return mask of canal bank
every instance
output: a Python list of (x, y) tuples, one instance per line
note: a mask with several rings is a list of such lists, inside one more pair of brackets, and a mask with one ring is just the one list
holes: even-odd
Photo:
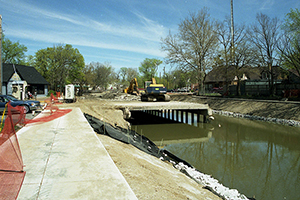
[(222, 115), (231, 117), (244, 118), (256, 120), (265, 121), (292, 126), (300, 127), (300, 102), (275, 101), (273, 100), (259, 100), (247, 99), (227, 98), (205, 97), (190, 95), (171, 95), (171, 100), (176, 101), (184, 101), (204, 104), (208, 104), (210, 108), (214, 110), (214, 113)]
[[(156, 161), (153, 157), (145, 155), (141, 156), (140, 151), (128, 145), (119, 142), (108, 137), (99, 135), (100, 140), (101, 140), (121, 172), (139, 199), (148, 199), (157, 197), (168, 198), (167, 197), (181, 199), (190, 196), (189, 199), (199, 199), (199, 194), (203, 194), (203, 191), (205, 192), (204, 196), (211, 195), (207, 190), (201, 190), (201, 186), (194, 188), (196, 186), (190, 186), (193, 182), (187, 182), (188, 177), (177, 177), (165, 172), (165, 167), (158, 166)], [(87, 112), (94, 116), (98, 116), (98, 118), (108, 123), (115, 124), (124, 127), (128, 126), (128, 124), (123, 118), (122, 111), (115, 109), (109, 100), (108, 101), (97, 99), (90, 99), (86, 98), (79, 101), (71, 106), (79, 106), (83, 112)], [(253, 105), (249, 107), (249, 103), (244, 103), (241, 105), (237, 105), (237, 103), (230, 103), (226, 104), (229, 108), (223, 107), (225, 105), (224, 101), (222, 103), (218, 98), (214, 103), (202, 102), (203, 103), (208, 103), (212, 108), (216, 110), (214, 106), (218, 105), (219, 102), (224, 104), (218, 107), (225, 110), (232, 110), (237, 113), (242, 110), (244, 111), (250, 108), (255, 110)], [(195, 97), (186, 96), (181, 99), (183, 101), (197, 102)], [(193, 195), (185, 192), (194, 191)], [(234, 110), (235, 106), (242, 108), (240, 109)], [(166, 171), (173, 171), (171, 168)], [(269, 109), (273, 106), (269, 104)], [(264, 106), (268, 108), (266, 103)], [(191, 187), (195, 189), (190, 190)]]
[(160, 124), (156, 125), (140, 123), (132, 128), (164, 148), (192, 165), (203, 173), (211, 175), (228, 188), (234, 188), (248, 197), (254, 197), (257, 199), (272, 199), (276, 200), (285, 199), (298, 199), (298, 192), (300, 188), (298, 177), (299, 177), (299, 156), (300, 128), (285, 126), (258, 121), (230, 117), (216, 116), (215, 120), (205, 126), (201, 127), (192, 126), (187, 124)]
[[(174, 168), (172, 164), (164, 162), (157, 158), (141, 151), (133, 146), (119, 141), (105, 135), (97, 134), (97, 136), (126, 180), (136, 196), (139, 200), (156, 199), (206, 199), (217, 200), (221, 198), (211, 192), (178, 170)], [(128, 122), (123, 119), (123, 114), (121, 110), (115, 109), (114, 105), (108, 100), (102, 100), (98, 98), (90, 98), (86, 97), (85, 99), (79, 99), (76, 103), (70, 104), (60, 104), (59, 107), (66, 107), (70, 108), (75, 107), (79, 107), (82, 112), (90, 114), (107, 123), (120, 126), (124, 128), (128, 127)]]

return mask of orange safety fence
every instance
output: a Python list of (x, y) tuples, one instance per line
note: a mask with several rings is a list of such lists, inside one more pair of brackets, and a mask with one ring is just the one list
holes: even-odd
[(23, 162), (19, 145), (15, 129), (15, 126), (22, 121), (22, 117), (24, 112), (24, 107), (19, 106), (15, 107), (11, 106), (10, 103), (7, 106), (7, 113), (5, 121), (4, 126), (0, 134), (0, 193), (1, 191), (0, 199), (16, 199), (17, 197), (25, 176), (25, 172), (23, 170)]
[(4, 171), (0, 171), (0, 199), (3, 200), (13, 199), (17, 199), (17, 197), (21, 188), (25, 175), (26, 172), (22, 171), (23, 172), (11, 172), (7, 171), (7, 172)]
[(46, 99), (45, 102), (46, 106), (44, 109), (45, 111), (49, 111), (48, 112), (44, 112), (40, 114), (40, 116), (33, 119), (27, 120), (25, 120), (25, 124), (34, 123), (48, 122), (58, 118), (72, 111), (72, 109), (59, 109), (57, 105), (54, 104), (58, 104), (58, 99), (53, 96), (55, 95), (51, 94), (50, 98)]
[(56, 92), (56, 97), (58, 97), (56, 98), (61, 97), (61, 93), (60, 92)]
[(59, 109), (55, 104), (55, 99), (53, 95), (48, 99), (44, 101), (46, 105), (43, 112), (36, 117), (32, 119), (26, 119), (25, 107), (21, 106), (12, 107), (10, 103), (8, 103), (3, 114), (2, 118), (6, 117), (5, 118), (4, 126), (2, 127), (3, 123), (1, 121), (0, 144), (0, 200), (12, 199), (16, 199), (22, 185), (26, 172), (23, 171), (23, 162), (21, 152), (16, 133), (15, 128), (19, 126), (23, 126), (27, 124), (48, 122), (52, 120), (56, 119), (72, 111), (72, 109)]
[(60, 97), (60, 93), (57, 92), (56, 94), (56, 98), (53, 93), (51, 93), (50, 98), (51, 102), (57, 104), (61, 104), (59, 101), (58, 97)]

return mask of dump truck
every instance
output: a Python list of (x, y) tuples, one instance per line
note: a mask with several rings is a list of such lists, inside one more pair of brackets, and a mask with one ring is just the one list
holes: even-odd
[(167, 88), (162, 84), (157, 84), (155, 78), (152, 78), (152, 81), (146, 81), (145, 84), (145, 92), (141, 94), (141, 101), (170, 101), (170, 96), (166, 94), (167, 92)]
[(136, 78), (133, 78), (130, 82), (130, 83), (129, 87), (128, 87), (124, 89), (124, 93), (132, 94), (134, 95), (138, 95), (140, 94), (138, 88), (138, 83)]

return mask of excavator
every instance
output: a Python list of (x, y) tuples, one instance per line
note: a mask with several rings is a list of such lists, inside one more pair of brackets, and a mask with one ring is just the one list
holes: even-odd
[(155, 78), (152, 78), (152, 81), (146, 81), (145, 84), (145, 92), (141, 94), (141, 101), (170, 101), (170, 96), (166, 94), (167, 92), (167, 88), (162, 84), (157, 84)]
[(139, 95), (140, 93), (138, 89), (138, 83), (136, 78), (133, 78), (130, 82), (130, 83), (129, 87), (128, 87), (124, 89), (124, 93), (126, 93), (134, 95)]

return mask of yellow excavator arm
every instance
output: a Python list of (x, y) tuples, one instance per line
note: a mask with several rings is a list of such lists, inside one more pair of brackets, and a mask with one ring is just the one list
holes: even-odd
[(135, 78), (131, 80), (130, 83), (129, 87), (124, 89), (124, 93), (133, 94), (138, 95), (139, 93), (138, 87), (138, 83), (136, 78)]
[(152, 78), (152, 84), (156, 84), (156, 79), (154, 78)]

